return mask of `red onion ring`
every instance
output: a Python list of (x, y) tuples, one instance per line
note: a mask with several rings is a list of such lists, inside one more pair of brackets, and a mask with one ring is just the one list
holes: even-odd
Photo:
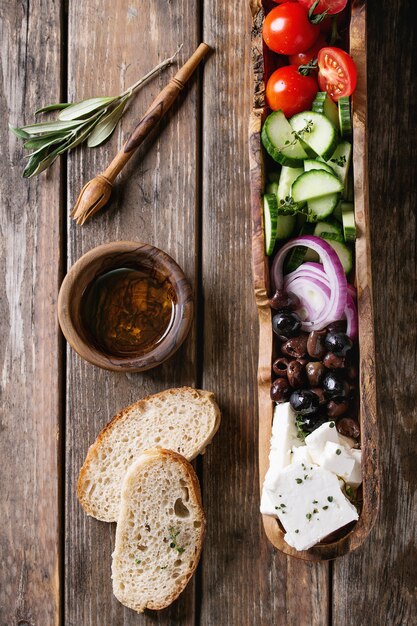
[(358, 316), (356, 306), (353, 297), (348, 292), (347, 297), (347, 301), (345, 309), (345, 314), (347, 322), (347, 328), (346, 333), (351, 340), (357, 339), (358, 333)]
[[(330, 322), (341, 319), (346, 307), (347, 299), (347, 283), (346, 276), (341, 263), (334, 249), (324, 240), (313, 235), (303, 235), (287, 242), (278, 252), (274, 259), (271, 270), (272, 283), (276, 290), (285, 290), (285, 281), (291, 277), (292, 285), (287, 289), (287, 293), (293, 293), (290, 288), (294, 288), (294, 275), (300, 268), (291, 273), (288, 277), (284, 277), (283, 270), (284, 260), (289, 250), (297, 246), (304, 246), (312, 249), (319, 254), (322, 264), (312, 263), (305, 263), (299, 267), (308, 266), (305, 270), (301, 270), (304, 274), (303, 280), (309, 278), (312, 282), (313, 276), (318, 279), (323, 271), (330, 289), (330, 295), (324, 306), (315, 319), (302, 319), (302, 331), (322, 330)], [(301, 305), (305, 306), (305, 310), (314, 308), (309, 302), (307, 306), (306, 298), (302, 298)], [(300, 280), (300, 272), (296, 275), (296, 279)], [(320, 277), (323, 283), (323, 276)]]

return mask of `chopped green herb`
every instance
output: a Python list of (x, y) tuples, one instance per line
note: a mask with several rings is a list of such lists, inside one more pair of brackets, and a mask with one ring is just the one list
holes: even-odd
[(170, 542), (170, 548), (177, 550), (178, 554), (182, 554), (186, 548), (178, 546), (177, 539), (177, 537), (180, 531), (175, 531), (173, 527), (169, 528), (171, 544)]
[(137, 558), (135, 560), (135, 564), (139, 565), (141, 562), (141, 560)]
[(298, 533), (299, 533), (299, 530), (297, 529), (293, 532)]
[(311, 521), (312, 515), (311, 513), (307, 513), (306, 516), (306, 517), (309, 521), (310, 519)]
[(339, 449), (337, 449), (336, 452), (337, 455), (340, 455), (341, 454), (341, 450)]
[(327, 510), (329, 508), (328, 505), (326, 505), (322, 507), (324, 509), (322, 510)]
[(167, 567), (167, 565), (163, 565), (165, 566), (161, 566), (160, 569), (166, 569)]
[(296, 478), (295, 480), (297, 484), (300, 484), (304, 481), (300, 478)]
[(329, 426), (330, 428), (334, 428), (335, 426), (335, 422), (330, 422)]
[(318, 514), (319, 512), (317, 508), (316, 507), (313, 511), (314, 514)]
[(328, 496), (327, 499), (330, 503), (331, 502), (333, 501), (333, 496)]
[(317, 504), (319, 502), (317, 500), (313, 500), (313, 504)]

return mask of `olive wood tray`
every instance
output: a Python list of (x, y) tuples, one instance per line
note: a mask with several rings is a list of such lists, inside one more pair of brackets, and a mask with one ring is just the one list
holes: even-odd
[[(361, 545), (375, 522), (379, 503), (378, 436), (376, 409), (374, 335), (372, 300), (370, 237), (368, 202), (366, 120), (366, 0), (352, 0), (349, 30), (350, 52), (356, 63), (358, 71), (358, 84), (352, 97), (354, 198), (357, 235), (355, 246), (355, 284), (357, 289), (359, 322), (359, 416), (361, 431), (363, 489), (363, 500), (359, 519), (352, 527), (343, 529), (331, 538), (303, 552), (296, 551), (284, 541), (284, 532), (275, 517), (263, 515), (263, 523), (266, 535), (273, 545), (285, 554), (312, 561), (325, 561), (346, 554)], [(259, 418), (259, 470), (261, 490), (269, 462), (270, 442), (274, 405), (270, 398), (273, 346), (272, 317), (268, 299), (270, 295), (269, 259), (264, 252), (263, 212), (261, 199), (265, 181), (265, 156), (260, 137), (261, 126), (267, 114), (265, 102), (265, 68), (272, 63), (271, 54), (263, 45), (262, 34), (264, 11), (262, 0), (251, 0), (251, 9), (253, 18), (252, 39), (252, 55), (254, 79), (253, 107), (249, 124), (249, 144), (252, 226), (252, 259), (254, 288), (259, 320), (258, 400)]]

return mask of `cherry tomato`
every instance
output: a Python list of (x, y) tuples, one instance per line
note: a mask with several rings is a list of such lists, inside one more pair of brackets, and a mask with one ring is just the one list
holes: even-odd
[(340, 48), (332, 47), (323, 47), (318, 54), (318, 63), (319, 71), (318, 78), (320, 89), (327, 92), (335, 102), (342, 96), (350, 96), (353, 92), (356, 86), (357, 76), (357, 71), (356, 66), (351, 56)]
[[(326, 11), (328, 15), (336, 14), (340, 12), (344, 9), (347, 4), (347, 0), (319, 0), (318, 4), (312, 13), (317, 14), (322, 13)], [(305, 6), (309, 10), (316, 0), (298, 0), (301, 5)]]
[(267, 83), (266, 90), (266, 96), (269, 107), (273, 110), (277, 110), (281, 109), (286, 117), (290, 117), (295, 114), (310, 109), (317, 92), (318, 87), (316, 79), (311, 76), (304, 76), (298, 72), (298, 68), (294, 65), (282, 67), (275, 71), (270, 77)]
[(311, 23), (308, 18), (308, 13), (306, 9), (297, 2), (285, 2), (285, 3), (273, 8), (267, 15), (264, 21), (263, 32), (263, 37), (266, 44), (270, 49), (279, 54), (288, 55), (296, 54), (310, 48), (319, 36), (320, 30), (319, 26)]
[(289, 55), (289, 60), (291, 65), (296, 65), (297, 67), (301, 65), (307, 65), (313, 60), (317, 58), (318, 53), (321, 48), (327, 45), (326, 41), (323, 35), (319, 35), (318, 39), (316, 41), (311, 48), (303, 52), (293, 55)]

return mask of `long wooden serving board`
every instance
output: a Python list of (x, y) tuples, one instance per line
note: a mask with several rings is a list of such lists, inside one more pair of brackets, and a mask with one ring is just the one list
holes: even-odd
[[(318, 561), (333, 559), (349, 552), (361, 545), (372, 527), (376, 518), (379, 502), (378, 441), (376, 408), (374, 330), (372, 300), (370, 235), (368, 201), (366, 118), (366, 0), (353, 0), (351, 4), (351, 16), (349, 30), (350, 52), (356, 63), (358, 71), (358, 83), (352, 98), (353, 122), (353, 159), (355, 215), (357, 231), (355, 250), (355, 281), (358, 298), (359, 328), (359, 391), (363, 486), (363, 501), (359, 519), (350, 531), (343, 534), (336, 540), (322, 542), (307, 551), (299, 552), (289, 546), (284, 540), (284, 533), (276, 519), (263, 514), (263, 523), (266, 534), (271, 543), (282, 552), (305, 560)], [(252, 243), (253, 278), (259, 321), (258, 400), (259, 416), (259, 470), (261, 490), (269, 464), (268, 460), (274, 405), (270, 398), (273, 348), (272, 317), (268, 300), (270, 293), (269, 259), (264, 252), (263, 211), (261, 199), (265, 183), (265, 155), (260, 139), (261, 126), (266, 116), (265, 91), (265, 76), (269, 52), (263, 47), (262, 30), (264, 15), (262, 0), (252, 0), (251, 7), (253, 17), (252, 40), (252, 53), (254, 80), (253, 106), (249, 126), (250, 175), (253, 237)]]

